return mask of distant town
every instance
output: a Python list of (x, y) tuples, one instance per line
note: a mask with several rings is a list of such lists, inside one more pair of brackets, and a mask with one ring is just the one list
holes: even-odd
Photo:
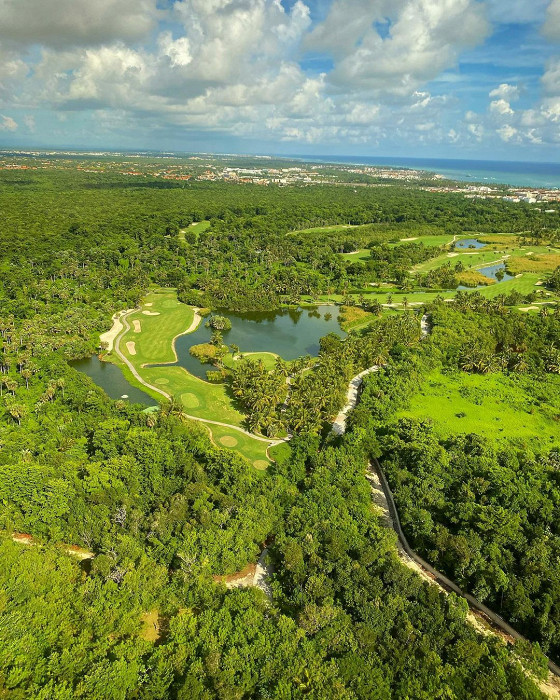
[[(414, 184), (429, 192), (456, 193), (471, 199), (502, 199), (507, 202), (532, 204), (560, 202), (560, 189), (531, 188), (465, 183), (449, 180), (437, 173), (414, 169), (322, 163), (307, 163), (266, 156), (241, 156), (232, 154), (216, 155), (202, 154), (182, 156), (171, 154), (96, 152), (71, 151), (0, 151), (0, 170), (41, 170), (58, 169), (141, 178), (152, 178), (186, 183), (190, 181), (221, 182), (237, 185), (276, 186), (281, 187), (319, 185), (334, 185), (360, 187), (381, 186), (392, 181)], [(555, 213), (557, 209), (549, 208), (544, 213)]]

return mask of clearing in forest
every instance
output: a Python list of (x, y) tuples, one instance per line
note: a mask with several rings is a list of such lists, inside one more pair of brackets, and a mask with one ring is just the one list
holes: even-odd
[(558, 407), (560, 400), (560, 376), (548, 375), (536, 386), (532, 378), (519, 374), (510, 376), (494, 373), (483, 375), (460, 372), (446, 375), (434, 370), (426, 376), (419, 392), (411, 398), (408, 408), (399, 413), (397, 417), (412, 416), (423, 420), (428, 419), (433, 422), (436, 432), (442, 437), (458, 433), (477, 433), (497, 442), (505, 440), (511, 443), (519, 443), (536, 448), (540, 447), (548, 449), (560, 445), (560, 433), (558, 429)]

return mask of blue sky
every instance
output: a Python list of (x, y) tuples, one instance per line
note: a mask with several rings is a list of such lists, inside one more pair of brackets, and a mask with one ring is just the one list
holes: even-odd
[(560, 0), (94, 0), (0, 0), (0, 146), (81, 147), (100, 149), (142, 149), (258, 153), (408, 156), (560, 161)]

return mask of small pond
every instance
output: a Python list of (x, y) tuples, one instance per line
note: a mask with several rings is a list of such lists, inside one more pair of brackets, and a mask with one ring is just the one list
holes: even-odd
[[(477, 271), (488, 278), (496, 280), (497, 283), (513, 279), (514, 276), (505, 271), (505, 264), (502, 262), (487, 267), (479, 268)], [(463, 290), (470, 290), (483, 288), (485, 285), (479, 285), (476, 287), (469, 287), (462, 285), (456, 289)], [(497, 273), (502, 271), (503, 275), (499, 280)]]
[(127, 396), (130, 403), (139, 403), (148, 406), (154, 406), (158, 405), (156, 401), (146, 393), (130, 384), (119, 367), (109, 362), (101, 362), (96, 354), (90, 357), (75, 361), (70, 363), (75, 369), (86, 374), (99, 386), (104, 389), (110, 398), (116, 400)]
[[(334, 331), (343, 338), (347, 334), (341, 329), (337, 320), (339, 308), (329, 305), (267, 312), (255, 312), (239, 314), (226, 311), (216, 313), (229, 317), (233, 328), (223, 332), (224, 343), (238, 345), (242, 353), (257, 352), (269, 352), (277, 354), (286, 360), (292, 360), (304, 355), (318, 355), (320, 338)], [(189, 354), (190, 346), (209, 342), (213, 331), (205, 326), (209, 318), (205, 318), (194, 333), (178, 337), (175, 343), (178, 360), (178, 364), (197, 377), (205, 379), (207, 370), (212, 369), (212, 365), (204, 364)]]
[(472, 248), (479, 249), (485, 247), (486, 244), (482, 243), (476, 239), (472, 238), (457, 240), (454, 245), (455, 249), (460, 250)]

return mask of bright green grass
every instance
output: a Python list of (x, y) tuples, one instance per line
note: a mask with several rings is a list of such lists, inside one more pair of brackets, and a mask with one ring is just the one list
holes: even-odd
[[(198, 417), (222, 422), (242, 427), (245, 416), (234, 407), (234, 400), (227, 394), (225, 385), (208, 383), (188, 373), (184, 368), (177, 366), (167, 367), (146, 367), (139, 370), (142, 378), (152, 385), (158, 386), (157, 379), (167, 379), (168, 383), (162, 386), (164, 390), (182, 401), (185, 408), (186, 413)], [(193, 397), (199, 400), (196, 407)]]
[(522, 376), (509, 377), (501, 374), (474, 375), (458, 372), (447, 376), (435, 371), (427, 375), (420, 392), (413, 396), (408, 409), (399, 413), (397, 417), (412, 416), (421, 419), (429, 419), (433, 422), (436, 432), (443, 437), (456, 433), (477, 433), (498, 442), (505, 440), (548, 447), (560, 444), (558, 396), (560, 396), (560, 377), (551, 377), (545, 382), (540, 383), (538, 389), (531, 385), (533, 378)]
[[(146, 296), (141, 306), (141, 310), (127, 317), (130, 330), (120, 339), (120, 351), (138, 368), (147, 363), (156, 363), (175, 362), (176, 358), (173, 346), (174, 338), (187, 330), (193, 321), (194, 313), (192, 308), (179, 302), (174, 291), (170, 291), (163, 293), (151, 293)], [(127, 342), (135, 342), (136, 355), (131, 355), (127, 348)], [(140, 332), (136, 333), (134, 329), (134, 320), (140, 323)], [(147, 315), (143, 312), (157, 313), (159, 315)]]
[(362, 249), (349, 253), (343, 253), (339, 254), (342, 258), (348, 261), (353, 262), (366, 260), (370, 258), (370, 251), (367, 249)]
[(194, 232), (197, 236), (202, 232), (207, 230), (210, 226), (210, 221), (204, 220), (203, 221), (194, 223), (186, 229), (179, 230), (178, 240), (185, 241), (185, 237), (186, 231)]
[(266, 469), (270, 462), (266, 452), (268, 443), (254, 439), (238, 431), (220, 426), (206, 424), (206, 427), (210, 429), (213, 441), (217, 446), (223, 449), (232, 449), (242, 454), (256, 469)]
[(308, 234), (333, 233), (334, 232), (345, 231), (349, 229), (357, 229), (361, 228), (361, 226), (345, 224), (338, 225), (334, 225), (321, 227), (316, 227), (298, 230), (289, 232), (287, 235)]
[(281, 464), (287, 461), (291, 457), (292, 451), (289, 443), (284, 442), (269, 448), (268, 453), (271, 459)]
[(241, 353), (242, 357), (236, 356), (235, 361), (231, 353), (225, 356), (223, 360), (224, 366), (231, 369), (235, 367), (246, 358), (256, 362), (258, 361), (262, 361), (266, 369), (273, 369), (275, 365), (276, 361), (279, 356), (273, 353), (267, 352), (249, 352), (245, 353)]

